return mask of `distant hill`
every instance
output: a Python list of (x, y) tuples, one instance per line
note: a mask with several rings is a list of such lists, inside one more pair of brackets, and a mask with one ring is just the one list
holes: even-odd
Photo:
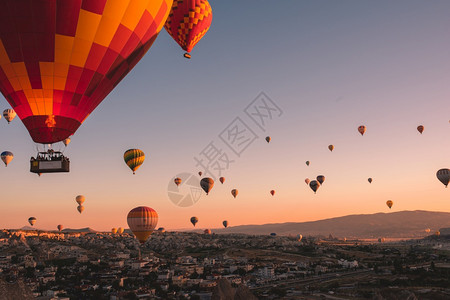
[(85, 228), (75, 229), (66, 228), (68, 229), (63, 229), (62, 232), (67, 233), (97, 233), (97, 231), (89, 227)]
[(25, 226), (21, 228), (18, 230), (29, 231), (36, 231), (40, 229), (33, 227), (29, 226)]
[[(432, 234), (441, 228), (450, 227), (450, 213), (444, 212), (433, 212), (416, 210), (418, 211), (405, 211), (389, 213), (383, 213), (352, 215), (309, 222), (305, 222), (293, 223), (295, 222), (257, 225), (245, 225), (213, 230), (216, 233), (239, 233), (261, 235), (266, 235), (274, 232), (278, 235), (294, 235), (301, 234), (304, 236), (327, 236), (330, 234), (335, 237), (360, 238), (376, 238), (380, 237), (395, 238), (405, 238), (422, 237)], [(431, 232), (429, 234), (425, 232), (425, 228), (430, 228)]]

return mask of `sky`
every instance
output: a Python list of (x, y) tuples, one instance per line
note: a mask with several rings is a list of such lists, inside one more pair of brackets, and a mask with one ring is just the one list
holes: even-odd
[[(168, 230), (191, 228), (190, 216), (199, 217), (198, 228), (219, 228), (225, 219), (231, 225), (310, 221), (352, 214), (420, 210), (450, 212), (450, 192), (436, 178), (436, 170), (450, 167), (448, 155), (450, 148), (450, 76), (449, 1), (382, 0), (376, 1), (343, 0), (289, 1), (225, 1), (211, 0), (213, 19), (210, 30), (194, 49), (191, 60), (183, 59), (183, 51), (163, 29), (148, 53), (79, 128), (67, 149), (59, 143), (53, 149), (63, 149), (71, 162), (71, 172), (67, 174), (45, 174), (40, 177), (29, 172), (29, 158), (36, 154), (36, 146), (18, 117), (9, 126), (4, 119), (0, 120), (0, 151), (13, 151), (14, 159), (7, 168), (0, 167), (1, 197), (0, 228), (19, 228), (26, 225), (29, 216), (37, 217), (36, 228), (53, 229), (60, 223), (67, 228), (91, 227), (99, 231), (121, 226), (127, 228), (126, 215), (132, 208), (142, 205), (155, 209), (159, 215), (158, 225)], [(234, 161), (222, 174), (227, 180), (222, 186), (217, 180), (210, 194), (204, 195), (191, 207), (176, 206), (168, 196), (168, 187), (176, 175), (185, 172), (195, 174), (201, 170), (194, 161), (211, 141)], [(238, 156), (219, 138), (237, 117), (258, 137)], [(263, 130), (245, 114), (245, 109), (262, 92), (282, 110), (267, 121)], [(143, 149), (147, 159), (134, 176), (123, 161), (123, 152), (131, 148)], [(314, 179), (319, 174), (327, 178), (315, 195), (304, 182), (305, 178)], [(86, 196), (85, 211), (79, 215), (75, 198), (79, 194)], [(368, 127), (363, 137), (356, 131), (360, 124)], [(0, 109), (6, 109), (10, 104), (1, 96)], [(422, 136), (415, 128), (421, 124), (426, 127)], [(384, 203), (393, 199), (394, 205), (390, 211)], [(235, 200), (229, 191), (239, 189), (239, 194)], [(273, 137), (269, 145), (264, 139), (266, 135)], [(328, 144), (336, 146), (333, 152), (328, 151)], [(277, 190), (274, 197), (269, 194), (272, 189)]]

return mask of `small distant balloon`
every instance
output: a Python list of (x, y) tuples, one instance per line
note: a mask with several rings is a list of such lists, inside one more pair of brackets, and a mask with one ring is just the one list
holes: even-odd
[(311, 179), (307, 178), (306, 177), (305, 182), (308, 186), (310, 182), (310, 180)]
[(205, 229), (204, 232), (204, 234), (208, 235), (212, 235), (210, 234), (212, 233), (210, 229)]
[(440, 231), (436, 231), (435, 234), (436, 236), (440, 236), (441, 232), (440, 234)]
[(111, 231), (112, 234), (116, 234), (117, 233), (117, 229), (116, 228), (112, 228)]
[(237, 189), (233, 189), (231, 192), (231, 194), (232, 194), (235, 199), (238, 194), (238, 190)]
[(417, 128), (417, 130), (418, 130), (420, 134), (422, 134), (424, 130), (424, 126), (423, 125), (419, 125)]
[(429, 228), (425, 229), (426, 234), (427, 233), (430, 233), (431, 229)]
[(334, 145), (329, 145), (328, 148), (331, 152), (334, 150)]
[(362, 125), (358, 127), (358, 132), (363, 136), (366, 131), (366, 126)]
[(306, 161), (306, 165), (309, 166), (310, 165), (310, 161)]
[(213, 187), (214, 185), (214, 180), (210, 178), (206, 177), (207, 178), (203, 178), (200, 182), (200, 184), (201, 188), (206, 192), (207, 196)]
[(163, 233), (167, 232), (166, 231), (164, 227), (160, 227), (159, 229), (158, 227), (158, 232)]
[(386, 204), (389, 208), (390, 209), (391, 209), (393, 205), (393, 201), (392, 200), (388, 200), (386, 203)]
[(203, 173), (200, 171), (198, 173), (199, 176), (202, 176)]
[(228, 226), (228, 221), (226, 220), (224, 220), (223, 223), (222, 223), (225, 228), (229, 227)]
[(80, 205), (82, 205), (85, 201), (85, 196), (81, 195), (77, 195), (79, 196), (76, 196), (76, 202)]
[(124, 160), (128, 167), (132, 170), (133, 174), (135, 174), (135, 172), (143, 163), (145, 159), (145, 155), (143, 151), (139, 149), (128, 149), (124, 154)]
[(174, 183), (178, 186), (181, 184), (182, 180), (182, 179), (178, 177), (174, 179)]
[(439, 181), (440, 181), (445, 185), (446, 189), (448, 185), (450, 180), (450, 170), (448, 169), (441, 169), (437, 171), (436, 175)]
[(275, 190), (271, 190), (270, 193), (273, 197), (275, 194)]
[(297, 237), (296, 237), (298, 241), (301, 241), (303, 237), (301, 234), (298, 234)]
[(320, 184), (321, 186), (325, 180), (325, 176), (321, 175), (318, 175), (316, 178), (316, 179)]
[(9, 124), (16, 116), (16, 112), (12, 109), (5, 109), (3, 112), (3, 116), (8, 123)]
[(222, 185), (225, 181), (225, 177), (220, 177), (219, 180), (221, 183)]
[(276, 236), (278, 234), (274, 233), (270, 233), (270, 236)]
[(13, 160), (14, 156), (12, 152), (8, 151), (3, 151), (5, 152), (2, 152), (0, 156), (2, 161), (4, 162), (5, 166), (6, 167), (7, 167), (9, 163)]
[(117, 232), (120, 236), (124, 231), (125, 230), (121, 227), (120, 226), (117, 230)]
[(80, 205), (77, 207), (78, 212), (81, 214), (84, 210), (85, 209), (84, 206)]
[(34, 225), (36, 222), (36, 218), (34, 217), (30, 217), (28, 220), (28, 221), (31, 226), (35, 226)]
[(320, 186), (320, 183), (318, 181), (314, 180), (310, 181), (309, 185), (310, 187), (314, 192), (315, 194)]
[(269, 137), (268, 135), (265, 139), (267, 143), (270, 143), (271, 139), (270, 135)]
[(194, 216), (190, 218), (190, 222), (193, 224), (194, 228), (198, 222), (199, 221), (197, 217)]
[(61, 232), (63, 228), (63, 224), (62, 226), (61, 224), (57, 226), (57, 229)]
[(372, 178), (368, 178), (368, 182), (371, 183), (372, 183), (373, 179)]
[(66, 147), (70, 144), (71, 140), (70, 138), (67, 138), (63, 140), (63, 143)]

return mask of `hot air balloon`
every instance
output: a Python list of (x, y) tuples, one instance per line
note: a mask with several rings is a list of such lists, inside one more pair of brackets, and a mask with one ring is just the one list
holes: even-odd
[(267, 143), (270, 143), (271, 139), (270, 135), (269, 137), (268, 135), (265, 139)]
[(307, 178), (306, 177), (305, 182), (308, 186), (310, 182), (310, 180), (311, 179)]
[(306, 165), (309, 166), (310, 165), (310, 161), (306, 161)]
[(124, 231), (125, 230), (121, 227), (120, 226), (117, 230), (117, 232), (120, 236)]
[(190, 218), (190, 222), (192, 223), (195, 228), (196, 224), (197, 222), (198, 224), (198, 218), (194, 216)]
[(298, 241), (301, 241), (303, 237), (301, 234), (298, 234), (297, 237), (296, 237)]
[(231, 192), (231, 194), (232, 194), (235, 199), (238, 194), (238, 190), (237, 189), (233, 189)]
[(334, 150), (334, 145), (329, 145), (328, 148), (331, 152)]
[(222, 184), (225, 182), (225, 177), (220, 177), (219, 180)]
[(275, 190), (271, 190), (270, 193), (273, 197), (275, 193)]
[(84, 210), (85, 209), (84, 206), (80, 205), (77, 207), (77, 210), (79, 211), (80, 215)]
[(116, 234), (117, 233), (117, 229), (116, 228), (112, 228), (111, 231), (112, 234)]
[(419, 125), (417, 128), (417, 130), (418, 130), (420, 134), (422, 134), (424, 130), (424, 126), (423, 125)]
[(368, 178), (368, 182), (371, 183), (372, 183), (373, 179), (372, 178)]
[(320, 175), (316, 177), (316, 179), (320, 184), (321, 186), (325, 180), (325, 176), (321, 175)]
[(1, 44), (0, 49), (1, 72), (0, 90), (27, 128), (34, 142), (44, 144), (52, 144), (63, 140), (73, 134), (87, 117), (138, 62), (152, 45), (168, 16), (171, 0), (138, 1), (124, 0), (100, 0), (84, 1), (66, 0), (62, 1), (4, 0), (1, 7), (3, 24), (0, 33)]
[(366, 131), (366, 126), (362, 125), (358, 127), (358, 132), (363, 136)]
[(212, 10), (210, 5), (207, 0), (174, 0), (173, 3), (172, 8), (165, 24), (165, 28), (171, 37), (180, 45), (182, 49), (186, 51), (184, 57), (189, 58), (191, 57), (190, 53), (194, 47), (202, 38), (208, 30), (212, 21)]
[(12, 152), (8, 151), (5, 151), (1, 153), (1, 160), (5, 163), (5, 167), (7, 167), (9, 163), (13, 160), (14, 156)]
[(228, 221), (226, 220), (223, 221), (223, 225), (226, 229), (228, 226)]
[(28, 220), (28, 221), (31, 226), (35, 226), (34, 225), (36, 222), (36, 218), (34, 217), (30, 217)]
[[(447, 188), (448, 185), (450, 180), (450, 170), (448, 169), (441, 169), (437, 171), (436, 175), (437, 177), (445, 186)], [(2, 160), (3, 158), (3, 153), (2, 155)]]
[(208, 235), (212, 235), (210, 234), (212, 233), (210, 229), (205, 229), (204, 232), (204, 234)]
[(200, 171), (198, 173), (199, 176), (202, 176), (203, 173)]
[(270, 233), (270, 236), (276, 236), (278, 234), (274, 233)]
[(57, 225), (58, 232), (59, 230), (61, 232), (63, 229), (63, 225), (59, 224), (60, 225)]
[(178, 186), (181, 184), (182, 180), (182, 179), (178, 177), (174, 179), (174, 183)]
[(206, 193), (207, 196), (213, 187), (214, 185), (214, 180), (210, 178), (206, 177), (207, 178), (203, 178), (200, 182), (200, 186)]
[(387, 206), (391, 209), (391, 208), (393, 205), (393, 201), (392, 200), (388, 200), (386, 203)]
[(81, 195), (77, 195), (79, 196), (76, 196), (76, 202), (80, 205), (82, 205), (85, 201), (85, 196)]
[(431, 229), (429, 228), (425, 229), (426, 234), (427, 233), (430, 233)]
[(67, 138), (63, 140), (63, 143), (66, 147), (70, 144), (71, 140), (70, 138)]
[(134, 175), (136, 173), (135, 172), (143, 163), (145, 159), (145, 155), (143, 151), (138, 149), (128, 149), (124, 154), (124, 160), (127, 165), (133, 172)]
[(315, 194), (316, 192), (320, 186), (320, 183), (318, 181), (314, 180), (310, 181), (309, 185), (310, 187), (314, 192)]
[(151, 208), (143, 206), (140, 206), (133, 209), (128, 213), (127, 220), (128, 225), (131, 230), (141, 244), (145, 243), (148, 238), (152, 233), (157, 225), (158, 219), (158, 215), (156, 211)]
[(439, 230), (435, 232), (436, 237), (437, 236), (440, 236), (440, 231)]
[(167, 232), (166, 231), (164, 227), (160, 227), (159, 229), (158, 227), (158, 232), (163, 233)]
[(3, 112), (3, 116), (8, 123), (9, 124), (16, 116), (16, 112), (12, 109), (5, 109)]
[(385, 238), (378, 238), (378, 242), (380, 243), (384, 243), (385, 242)]

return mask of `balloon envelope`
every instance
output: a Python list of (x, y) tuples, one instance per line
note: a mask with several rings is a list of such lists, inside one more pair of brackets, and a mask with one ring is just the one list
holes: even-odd
[(271, 190), (270, 193), (273, 197), (275, 193), (275, 190)]
[(320, 175), (316, 177), (317, 180), (320, 184), (321, 186), (325, 180), (325, 176), (321, 175)]
[(57, 229), (60, 231), (62, 231), (63, 227), (64, 226), (60, 224), (60, 225), (57, 226)]
[(82, 205), (85, 201), (85, 196), (81, 195), (77, 195), (79, 196), (76, 196), (76, 202), (80, 205)]
[(265, 139), (267, 143), (270, 143), (271, 139), (270, 135), (269, 137), (268, 135)]
[(220, 177), (219, 180), (222, 184), (225, 182), (225, 177)]
[(334, 150), (334, 145), (329, 145), (328, 148), (331, 152)]
[(372, 183), (373, 179), (372, 178), (368, 178), (368, 182), (371, 183)]
[(196, 224), (197, 222), (198, 224), (198, 218), (194, 216), (190, 218), (190, 222), (192, 223), (195, 228)]
[(143, 151), (139, 149), (128, 149), (124, 154), (124, 160), (127, 165), (133, 172), (134, 175), (136, 173), (135, 172), (143, 163), (145, 159), (145, 155)]
[(232, 194), (235, 199), (238, 194), (238, 190), (237, 189), (233, 189), (231, 192), (231, 194)]
[(66, 146), (68, 146), (70, 144), (71, 140), (70, 138), (67, 138), (63, 140), (63, 144)]
[(84, 210), (85, 209), (84, 206), (80, 205), (77, 207), (77, 210), (79, 211), (80, 215)]
[(28, 221), (31, 226), (35, 226), (34, 225), (36, 222), (36, 218), (34, 217), (30, 217), (28, 220)]
[(310, 165), (310, 161), (306, 161), (306, 165), (309, 166)]
[(148, 238), (152, 233), (157, 225), (158, 219), (158, 215), (154, 209), (144, 206), (140, 206), (133, 209), (128, 213), (127, 220), (128, 225), (131, 230), (136, 237), (141, 243), (145, 243)]
[(419, 125), (417, 128), (417, 130), (418, 130), (420, 134), (422, 134), (424, 130), (424, 126), (423, 125)]
[(3, 112), (3, 116), (9, 124), (16, 116), (16, 112), (12, 109), (5, 109)]
[(118, 235), (119, 234), (122, 234), (124, 231), (125, 230), (121, 227), (120, 226), (117, 230)]
[(174, 183), (178, 186), (181, 184), (182, 180), (182, 179), (178, 177), (174, 179)]
[(387, 206), (391, 209), (391, 208), (393, 205), (393, 201), (392, 200), (388, 200), (386, 203)]
[(4, 162), (5, 166), (9, 166), (7, 165), (13, 160), (14, 156), (12, 152), (8, 151), (3, 151), (5, 152), (2, 152), (0, 156), (2, 161)]
[(366, 131), (366, 126), (362, 125), (358, 127), (358, 131), (361, 135), (365, 135), (364, 134)]
[(200, 184), (201, 188), (206, 192), (207, 196), (213, 187), (214, 185), (214, 180), (210, 178), (206, 177), (207, 178), (203, 178), (200, 182)]
[(112, 228), (111, 231), (112, 234), (116, 234), (117, 232), (117, 228)]
[(305, 182), (308, 186), (310, 182), (310, 180), (311, 179), (307, 178), (306, 177)]
[(50, 144), (61, 141), (73, 134), (89, 115), (139, 61), (152, 45), (166, 20), (172, 0), (137, 1), (129, 0), (96, 0), (84, 1), (78, 0), (48, 1), (22, 0), (2, 0), (0, 6), (2, 23), (0, 33), (0, 71), (1, 77), (0, 90), (27, 128), (35, 143)]
[(228, 226), (228, 221), (226, 220), (223, 221), (223, 225), (226, 229)]
[(439, 181), (441, 181), (445, 186), (446, 187), (448, 186), (450, 179), (450, 170), (448, 169), (441, 169), (437, 171), (436, 175)]
[(205, 229), (204, 232), (204, 234), (210, 235), (211, 234), (211, 230), (209, 229)]
[(314, 192), (315, 194), (316, 192), (320, 186), (320, 183), (318, 181), (314, 180), (310, 181), (309, 185), (310, 187)]
[(209, 29), (212, 21), (212, 10), (208, 0), (173, 0), (173, 5), (164, 27), (172, 38), (179, 44), (182, 49), (188, 52), (191, 52), (195, 45), (199, 42)]

